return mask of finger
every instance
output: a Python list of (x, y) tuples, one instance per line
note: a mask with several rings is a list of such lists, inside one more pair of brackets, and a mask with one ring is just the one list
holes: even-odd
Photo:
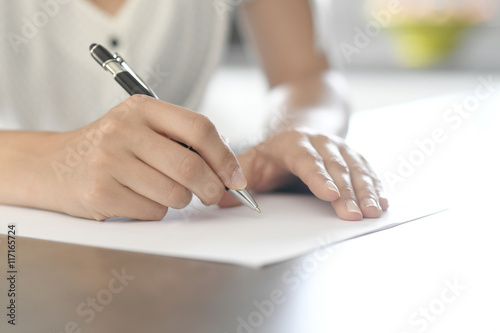
[(340, 218), (354, 221), (362, 219), (363, 215), (358, 205), (358, 203), (352, 183), (351, 183), (350, 170), (347, 164), (338, 148), (338, 146), (329, 140), (325, 140), (317, 138), (312, 141), (318, 151), (321, 155), (326, 169), (331, 176), (340, 193), (340, 198), (332, 202), (333, 207)]
[(133, 152), (138, 158), (192, 192), (206, 205), (211, 205), (217, 203), (224, 193), (225, 189), (223, 184), (219, 178), (205, 161), (196, 153), (187, 149), (175, 142), (157, 133), (150, 131), (142, 131), (139, 133), (140, 139), (136, 140)]
[(119, 183), (113, 179), (114, 184), (93, 189), (92, 194), (87, 203), (91, 208), (90, 211), (94, 211), (93, 218), (102, 221), (109, 218), (116, 217), (124, 217), (142, 220), (156, 221), (160, 220), (166, 215), (168, 208), (137, 193)]
[(221, 138), (214, 125), (207, 117), (190, 110), (154, 99), (146, 96), (135, 95), (127, 100), (127, 106), (141, 111), (150, 127), (156, 131), (162, 133), (175, 140), (182, 142), (196, 150), (203, 158), (227, 187), (234, 189), (241, 189), (246, 187), (247, 182), (236, 158), (234, 154), (226, 143)]
[(318, 153), (316, 149), (306, 137), (300, 136), (293, 138), (289, 136), (282, 136), (279, 141), (274, 143), (273, 155), (277, 161), (281, 161), (284, 167), (304, 182), (315, 196), (324, 201), (333, 201), (339, 198), (340, 193), (334, 181), (326, 169), (322, 156)]
[(362, 156), (361, 157), (365, 165), (369, 171), (370, 172), (374, 187), (378, 196), (379, 203), (383, 211), (387, 210), (389, 206), (389, 202), (387, 197), (384, 192), (382, 184), (380, 180), (376, 174), (368, 161)]
[(351, 180), (358, 202), (364, 216), (370, 218), (380, 217), (382, 213), (382, 209), (379, 202), (377, 192), (372, 177), (372, 173), (367, 167), (363, 159), (358, 154), (348, 147), (340, 147), (342, 154), (349, 167)]
[[(121, 184), (129, 188), (136, 193), (158, 203), (163, 206), (178, 209), (186, 207), (190, 202), (192, 198), (192, 193), (186, 188), (160, 172), (139, 160), (130, 158), (129, 160), (119, 163), (119, 167), (113, 172), (113, 177)], [(124, 165), (128, 166), (125, 168), (121, 167)]]
[(217, 205), (222, 208), (234, 207), (235, 206), (241, 205), (241, 203), (228, 192), (226, 192), (222, 197), (220, 201), (219, 201)]
[[(289, 179), (287, 179), (292, 177), (288, 171), (275, 163), (267, 153), (266, 144), (261, 144), (245, 151), (237, 157), (248, 181), (247, 189), (252, 190), (266, 192), (280, 187), (280, 185), (287, 183)], [(222, 198), (218, 205), (221, 207), (232, 207), (240, 204), (240, 202), (227, 192)]]
[[(259, 175), (254, 172), (254, 164), (257, 157), (257, 148), (253, 147), (241, 153), (238, 157), (238, 160), (242, 169), (247, 180), (247, 189), (252, 189), (258, 180), (257, 178)], [(218, 204), (219, 207), (223, 208), (236, 206), (241, 204), (237, 199), (233, 197), (230, 193), (226, 192), (222, 197)]]

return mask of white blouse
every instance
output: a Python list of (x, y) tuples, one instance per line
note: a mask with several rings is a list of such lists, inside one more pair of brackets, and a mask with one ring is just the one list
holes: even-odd
[(108, 15), (86, 0), (0, 0), (0, 95), (0, 129), (15, 129), (65, 131), (81, 127), (99, 118), (112, 107), (128, 97), (121, 87), (89, 55), (89, 46), (93, 43), (98, 43), (120, 54), (128, 63), (155, 91), (162, 100), (196, 110), (208, 80), (222, 53), (228, 29), (230, 9), (229, 4), (242, 1), (222, 1), (223, 7), (216, 6), (217, 0), (127, 0), (124, 6), (115, 16)]

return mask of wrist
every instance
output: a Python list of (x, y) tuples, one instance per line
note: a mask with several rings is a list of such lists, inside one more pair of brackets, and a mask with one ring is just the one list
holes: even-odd
[(31, 132), (10, 131), (1, 133), (2, 139), (6, 139), (7, 145), (1, 148), (0, 155), (2, 162), (0, 179), (3, 185), (0, 191), (0, 202), (6, 204), (47, 209), (46, 202), (51, 193), (51, 189), (47, 186), (52, 177), (50, 165), (51, 157), (56, 150), (56, 146), (60, 136), (58, 133), (48, 132)]
[(269, 129), (267, 138), (283, 132), (291, 130), (299, 130), (309, 132), (321, 133), (327, 135), (334, 135), (344, 138), (347, 132), (348, 126), (349, 113), (346, 109), (334, 110), (319, 108), (311, 108), (297, 111), (288, 115), (283, 118), (285, 121), (274, 123), (270, 122), (268, 127)]

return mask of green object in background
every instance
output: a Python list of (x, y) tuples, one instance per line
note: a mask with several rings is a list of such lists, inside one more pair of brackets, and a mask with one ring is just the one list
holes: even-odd
[(404, 66), (416, 68), (427, 67), (436, 64), (450, 56), (459, 44), (463, 31), (472, 24), (461, 22), (450, 22), (442, 24), (436, 24), (421, 22), (402, 22), (389, 26), (388, 30), (395, 43), (400, 60)]

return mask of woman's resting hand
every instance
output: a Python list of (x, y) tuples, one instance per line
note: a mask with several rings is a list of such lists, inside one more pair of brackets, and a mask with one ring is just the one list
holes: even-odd
[[(329, 136), (306, 129), (301, 128), (284, 131), (245, 151), (238, 158), (248, 180), (248, 189), (258, 191), (270, 191), (285, 187), (299, 179), (306, 185), (315, 196), (322, 200), (330, 202), (340, 218), (347, 220), (359, 220), (364, 217), (373, 218), (379, 217), (388, 207), (388, 200), (384, 196), (381, 184), (368, 163), (361, 155), (349, 148), (341, 138), (334, 136)], [(233, 206), (239, 203), (233, 198), (225, 194), (219, 205), (223, 207)]]

